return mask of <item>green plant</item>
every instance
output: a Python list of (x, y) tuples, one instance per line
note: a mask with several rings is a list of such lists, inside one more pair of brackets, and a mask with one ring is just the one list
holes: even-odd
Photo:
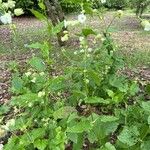
[[(1, 107), (1, 132), (11, 132), (11, 135), (7, 142), (4, 146), (4, 150), (10, 150), (12, 147), (17, 150), (32, 150), (36, 149), (43, 150), (63, 150), (68, 147), (71, 149), (78, 150), (86, 148), (97, 150), (111, 150), (127, 148), (128, 149), (137, 149), (149, 147), (149, 101), (134, 100), (139, 88), (136, 82), (128, 79), (121, 74), (119, 70), (123, 68), (123, 60), (117, 57), (115, 53), (116, 48), (109, 32), (109, 28), (116, 17), (120, 17), (122, 13), (120, 11), (115, 14), (113, 19), (109, 25), (98, 33), (89, 27), (83, 25), (87, 17), (83, 14), (78, 17), (83, 26), (81, 33), (77, 34), (80, 42), (80, 47), (79, 51), (69, 52), (63, 48), (61, 53), (67, 62), (63, 69), (64, 72), (54, 77), (53, 72), (57, 72), (53, 67), (56, 63), (55, 59), (54, 59), (52, 43), (45, 42), (30, 44), (26, 47), (39, 49), (40, 53), (29, 60), (27, 64), (27, 69), (25, 73), (16, 72), (12, 78), (12, 85), (11, 89), (13, 96), (11, 101)], [(45, 16), (38, 12), (31, 10), (40, 19), (44, 19), (48, 24), (50, 35), (52, 36), (58, 33), (64, 27), (64, 22), (62, 22), (57, 26), (53, 28)], [(94, 16), (94, 13), (105, 22), (103, 14), (102, 14), (95, 10), (91, 12)], [(118, 137), (112, 141), (110, 140), (113, 136)], [(145, 89), (149, 93), (149, 84)], [(93, 43), (89, 43), (91, 35)], [(131, 98), (133, 103), (133, 104), (128, 103)], [(95, 48), (95, 44), (98, 44), (98, 48)], [(8, 113), (9, 117), (3, 117)], [(76, 22), (70, 22), (76, 25)], [(68, 37), (69, 32), (66, 32), (67, 36)]]

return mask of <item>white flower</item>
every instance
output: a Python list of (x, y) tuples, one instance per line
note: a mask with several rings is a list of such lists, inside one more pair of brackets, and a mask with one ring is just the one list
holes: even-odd
[(15, 5), (16, 2), (12, 0), (8, 0), (8, 7), (12, 9), (13, 7), (14, 9)]
[(8, 3), (2, 3), (2, 6), (6, 9), (10, 8), (8, 7)]
[(65, 34), (62, 38), (61, 36), (61, 41), (64, 42), (68, 40), (69, 39), (68, 34)]
[(123, 16), (123, 11), (122, 10), (118, 10), (117, 13), (117, 15), (119, 18)]
[(38, 94), (38, 96), (39, 98), (45, 96), (45, 92), (44, 91), (40, 91)]
[(88, 52), (92, 52), (92, 48), (88, 48)]
[(34, 105), (30, 102), (28, 105), (28, 107), (32, 107)]
[(68, 23), (65, 19), (64, 21), (64, 27), (67, 28), (68, 24)]
[(144, 30), (146, 31), (150, 31), (150, 23), (147, 23), (145, 26)]
[(101, 3), (106, 3), (106, 0), (101, 0)]
[(0, 150), (3, 150), (3, 144), (0, 144)]
[(84, 49), (83, 49), (79, 51), (81, 52), (79, 53), (84, 53)]
[(35, 83), (36, 81), (36, 77), (34, 77), (31, 81), (31, 82)]
[(147, 20), (142, 20), (141, 24), (145, 31), (150, 31), (150, 22)]
[(82, 42), (84, 39), (84, 37), (79, 37), (79, 41)]
[(12, 18), (10, 14), (11, 13), (6, 13), (0, 17), (1, 22), (4, 24), (11, 24), (12, 22)]
[(76, 50), (74, 53), (74, 55), (77, 55), (78, 54)]
[(41, 71), (40, 76), (44, 76), (44, 74), (46, 73), (42, 72)]
[(87, 19), (85, 15), (84, 14), (80, 14), (79, 16), (78, 14), (78, 20), (80, 23), (84, 23), (86, 20)]
[(31, 72), (26, 72), (25, 74), (28, 78), (32, 73)]
[(17, 16), (19, 16), (23, 14), (24, 14), (23, 9), (22, 8), (18, 8), (14, 10), (14, 14)]

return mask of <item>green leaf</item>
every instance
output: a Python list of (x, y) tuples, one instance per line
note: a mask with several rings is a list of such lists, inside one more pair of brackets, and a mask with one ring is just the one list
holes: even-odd
[(34, 143), (34, 147), (38, 149), (39, 150), (45, 150), (45, 148), (46, 148), (48, 144), (48, 140), (44, 139), (40, 140), (41, 139), (37, 139)]
[(145, 110), (143, 111), (150, 112), (150, 101), (146, 101), (148, 102), (142, 102), (142, 103), (141, 107)]
[(37, 57), (35, 57), (31, 58), (31, 60), (29, 62), (29, 63), (32, 67), (38, 71), (40, 71), (41, 72), (46, 70), (46, 68), (45, 64), (42, 59), (41, 59)]
[(148, 123), (150, 126), (150, 116), (148, 116)]
[(81, 133), (85, 131), (88, 131), (92, 129), (92, 125), (91, 125), (90, 121), (86, 120), (82, 120), (84, 121), (77, 122), (74, 126), (70, 127), (68, 127), (66, 132), (77, 133)]
[(101, 147), (100, 150), (116, 150), (116, 148), (109, 142), (108, 142), (104, 145), (106, 146)]
[(118, 118), (114, 116), (110, 116), (104, 115), (102, 116), (100, 116), (100, 120), (103, 122), (113, 122), (118, 120)]
[(78, 134), (77, 142), (75, 143), (73, 143), (73, 150), (81, 150), (83, 146), (84, 139), (83, 134)]
[(19, 93), (22, 91), (23, 87), (23, 80), (19, 77), (14, 76), (12, 80), (12, 90), (14, 90), (14, 92)]
[(148, 141), (143, 141), (140, 148), (142, 149), (140, 150), (149, 150), (150, 148), (150, 140)]
[(34, 10), (35, 9), (30, 9), (30, 10), (34, 16), (40, 20), (46, 20), (46, 19), (45, 15), (44, 15), (38, 11)]
[(43, 10), (47, 9), (46, 8), (43, 2), (39, 2), (38, 4), (41, 9)]
[(86, 38), (88, 35), (92, 35), (90, 34), (96, 35), (96, 32), (89, 28), (84, 28), (86, 29), (82, 29), (82, 33)]
[(102, 99), (104, 98), (96, 97), (89, 97), (85, 99), (85, 103), (90, 104), (109, 104), (109, 101)]
[(132, 83), (132, 84), (129, 89), (130, 94), (133, 96), (139, 91), (139, 87), (138, 87), (137, 83)]
[(118, 140), (124, 144), (128, 145), (130, 147), (134, 145), (138, 142), (140, 133), (139, 132), (137, 127), (136, 126), (128, 127), (125, 126), (123, 130), (118, 137)]
[(60, 119), (67, 118), (71, 113), (76, 112), (75, 108), (70, 106), (67, 106), (63, 107), (54, 112), (54, 114), (53, 115), (55, 120)]
[(147, 84), (146, 89), (146, 91), (149, 95), (150, 93), (150, 84)]
[(53, 33), (54, 35), (60, 32), (61, 32), (61, 31), (64, 26), (64, 22), (60, 22), (60, 23), (53, 27), (52, 31), (52, 35)]

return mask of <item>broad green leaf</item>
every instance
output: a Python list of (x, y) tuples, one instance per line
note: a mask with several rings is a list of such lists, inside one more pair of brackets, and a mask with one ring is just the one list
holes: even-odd
[(141, 105), (144, 110), (144, 111), (149, 112), (150, 112), (150, 101), (146, 101), (148, 102), (142, 102), (142, 105)]
[(43, 2), (39, 2), (38, 4), (41, 9), (43, 10), (47, 9), (46, 8)]
[(102, 116), (100, 116), (100, 120), (103, 122), (113, 122), (118, 120), (118, 118), (114, 116), (110, 116), (104, 115)]
[(31, 58), (31, 60), (29, 62), (30, 65), (35, 69), (36, 69), (36, 70), (41, 72), (46, 70), (46, 66), (42, 59), (41, 59), (37, 57), (35, 57)]
[(45, 149), (48, 144), (48, 140), (44, 139), (40, 140), (41, 139), (36, 139), (38, 140), (34, 141), (34, 147), (38, 149), (39, 150), (45, 150)]
[(86, 37), (89, 35), (96, 35), (96, 32), (89, 28), (84, 28), (86, 29), (82, 29), (82, 34)]
[(20, 93), (22, 91), (23, 87), (23, 81), (20, 77), (14, 76), (12, 80), (12, 90), (17, 93)]
[(46, 20), (46, 19), (45, 15), (44, 15), (38, 11), (34, 10), (35, 9), (30, 9), (30, 10), (35, 17), (40, 20)]
[(60, 32), (64, 26), (64, 22), (61, 22), (58, 24), (54, 27), (53, 26), (52, 33), (52, 34), (56, 34)]
[(150, 116), (148, 116), (148, 123), (150, 126)]
[(139, 87), (138, 87), (137, 83), (132, 83), (132, 84), (129, 89), (130, 94), (133, 96), (139, 91)]
[(124, 144), (128, 145), (130, 147), (134, 145), (138, 142), (140, 133), (139, 132), (137, 127), (136, 126), (128, 127), (125, 126), (124, 128), (118, 137), (118, 140)]
[(73, 150), (81, 150), (83, 146), (84, 139), (83, 134), (78, 134), (77, 141), (76, 143), (73, 143)]
[(54, 112), (53, 117), (54, 115), (54, 119), (57, 119), (55, 120), (60, 119), (67, 118), (71, 113), (76, 112), (75, 108), (70, 106), (67, 106), (63, 107)]
[(90, 121), (86, 120), (82, 120), (84, 121), (77, 122), (74, 126), (70, 127), (67, 128), (67, 132), (76, 133), (80, 133), (91, 130), (92, 129), (92, 125), (91, 125)]
[(96, 97), (89, 97), (85, 99), (85, 103), (92, 104), (109, 104), (109, 101), (102, 99), (104, 98)]
[(113, 145), (109, 142), (108, 142), (104, 145), (106, 146), (101, 147), (100, 150), (116, 150), (115, 146)]
[(140, 147), (141, 149), (142, 150), (150, 150), (150, 140), (148, 141), (143, 141)]

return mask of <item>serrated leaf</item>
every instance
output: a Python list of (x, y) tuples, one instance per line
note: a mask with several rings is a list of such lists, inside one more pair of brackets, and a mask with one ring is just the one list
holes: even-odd
[(148, 141), (143, 141), (140, 147), (141, 149), (142, 150), (149, 150), (150, 148), (150, 140)]
[(130, 147), (134, 145), (138, 142), (140, 133), (139, 132), (136, 126), (131, 126), (133, 127), (124, 127), (123, 131), (122, 131), (118, 137), (118, 140), (124, 144), (128, 145)]
[(102, 99), (104, 98), (96, 97), (89, 97), (85, 99), (85, 103), (90, 104), (109, 104), (109, 101)]
[(142, 103), (141, 107), (145, 110), (143, 111), (150, 112), (150, 101), (146, 101), (148, 102), (142, 102)]
[(12, 80), (12, 88), (15, 92), (20, 93), (23, 88), (23, 80), (19, 77), (14, 76)]
[(129, 89), (130, 94), (133, 96), (139, 91), (139, 87), (138, 87), (137, 83), (132, 83), (132, 84)]
[(114, 116), (110, 116), (104, 115), (102, 116), (100, 116), (100, 120), (103, 122), (113, 122), (118, 120), (118, 118)]
[(37, 57), (34, 57), (30, 59), (29, 63), (32, 67), (38, 71), (40, 71), (41, 72), (46, 70), (46, 68), (45, 64), (42, 59), (41, 59)]
[(92, 125), (91, 125), (90, 121), (86, 120), (78, 122), (77, 121), (76, 125), (72, 126), (73, 127), (68, 127), (66, 132), (76, 133), (80, 133), (91, 130), (92, 129)]
[(34, 147), (38, 149), (39, 150), (45, 150), (45, 149), (48, 144), (48, 140), (44, 139), (40, 140), (41, 139), (37, 139), (34, 143)]
[(89, 28), (84, 28), (86, 29), (82, 29), (82, 34), (86, 37), (89, 35), (96, 35), (96, 32)]
[(148, 123), (150, 126), (150, 116), (148, 116)]
[(67, 106), (63, 107), (54, 112), (54, 114), (53, 115), (55, 120), (60, 119), (67, 118), (71, 113), (76, 112), (75, 108), (70, 106)]

